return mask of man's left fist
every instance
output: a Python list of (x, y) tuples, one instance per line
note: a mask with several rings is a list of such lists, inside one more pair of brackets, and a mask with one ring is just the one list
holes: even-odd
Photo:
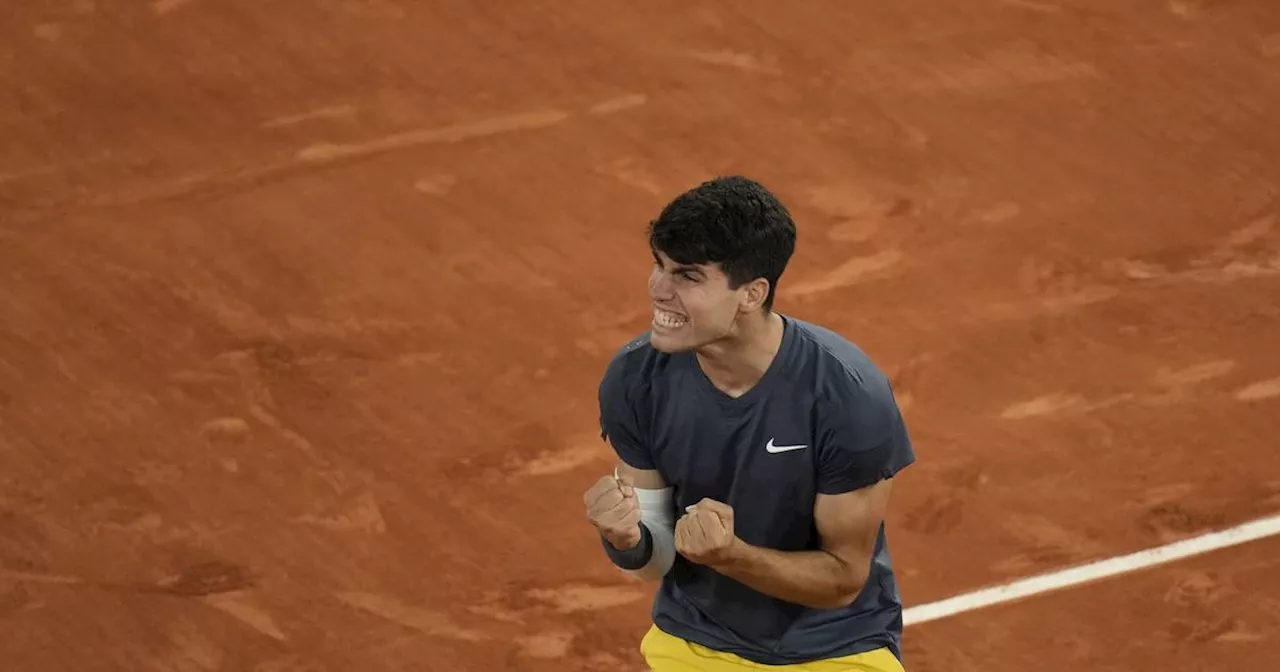
[(675, 546), (677, 551), (689, 561), (708, 566), (712, 566), (727, 561), (731, 556), (738, 541), (734, 533), (734, 513), (731, 506), (714, 500), (704, 498), (699, 502), (687, 508), (685, 513), (677, 522), (675, 528)]

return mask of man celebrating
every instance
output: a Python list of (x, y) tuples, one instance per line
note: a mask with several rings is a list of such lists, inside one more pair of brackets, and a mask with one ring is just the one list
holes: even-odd
[(602, 477), (584, 494), (587, 514), (613, 564), (639, 578), (662, 581), (653, 606), (654, 625), (641, 641), (640, 650), (653, 672), (759, 669), (760, 663), (785, 669), (901, 671), (902, 608), (882, 526), (894, 475), (914, 461), (912, 446), (888, 380), (861, 349), (829, 330), (773, 311), (776, 286), (794, 251), (796, 232), (791, 216), (775, 196), (755, 181), (736, 176), (708, 181), (672, 200), (648, 229), (655, 264), (648, 283), (654, 312), (650, 330), (621, 349), (608, 365), (599, 389), (601, 429), (620, 459), (613, 474)]

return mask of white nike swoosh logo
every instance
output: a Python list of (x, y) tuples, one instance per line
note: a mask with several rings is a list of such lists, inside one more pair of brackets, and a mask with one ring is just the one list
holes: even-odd
[(780, 453), (793, 451), (803, 449), (807, 447), (805, 444), (780, 446), (774, 444), (774, 439), (771, 438), (766, 445), (766, 451), (769, 453)]

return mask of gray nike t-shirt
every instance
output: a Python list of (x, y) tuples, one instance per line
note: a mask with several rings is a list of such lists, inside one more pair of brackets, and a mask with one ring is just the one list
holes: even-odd
[[(890, 478), (916, 459), (888, 379), (861, 349), (828, 329), (785, 316), (785, 331), (778, 354), (757, 385), (741, 397), (731, 398), (710, 383), (692, 353), (665, 354), (650, 347), (647, 333), (627, 344), (610, 362), (599, 388), (602, 431), (622, 461), (638, 469), (657, 470), (674, 489), (678, 513), (706, 496), (734, 507), (736, 535), (748, 544), (780, 550), (804, 550), (821, 548), (812, 513), (816, 495), (848, 492)], [(654, 624), (671, 635), (763, 664), (790, 664), (855, 654), (886, 646), (900, 659), (902, 608), (882, 525), (867, 583), (854, 602), (841, 609), (819, 610), (772, 598), (728, 577), (679, 557), (662, 581), (653, 606)]]

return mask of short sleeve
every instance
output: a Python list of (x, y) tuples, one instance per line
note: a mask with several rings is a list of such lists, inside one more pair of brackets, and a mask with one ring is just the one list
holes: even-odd
[(903, 418), (890, 390), (871, 390), (851, 384), (848, 390), (830, 395), (819, 406), (818, 431), (818, 491), (823, 494), (839, 494), (863, 488), (892, 477), (915, 460), (914, 452)]
[(656, 469), (644, 432), (639, 424), (636, 402), (636, 392), (629, 377), (625, 375), (625, 360), (620, 357), (612, 361), (606, 371), (599, 386), (599, 402), (601, 437), (609, 442), (621, 460), (632, 467), (643, 470)]

